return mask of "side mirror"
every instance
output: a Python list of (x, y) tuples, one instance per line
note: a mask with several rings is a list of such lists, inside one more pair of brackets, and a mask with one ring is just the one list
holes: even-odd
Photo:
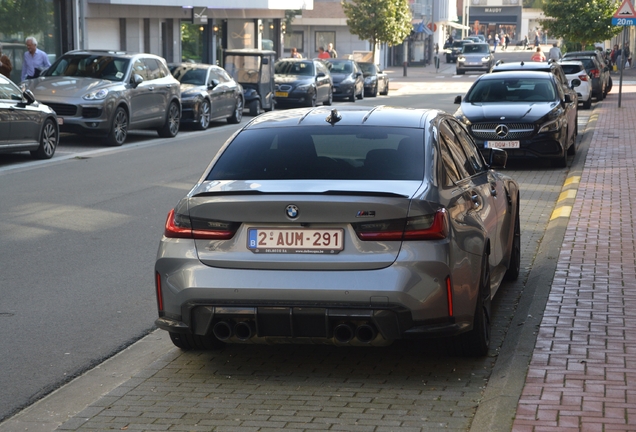
[(211, 80), (208, 86), (209, 89), (212, 89), (219, 85), (219, 81), (216, 79), (211, 79)]
[(133, 76), (131, 82), (131, 83), (134, 89), (144, 81), (142, 77), (138, 74), (133, 74)]
[(34, 103), (35, 101), (36, 100), (34, 95), (31, 90), (28, 89), (23, 92), (23, 95), (29, 105)]
[(571, 95), (569, 94), (565, 94), (565, 103), (571, 103), (573, 101)]
[(358, 77), (362, 76), (363, 74), (360, 72), (356, 72), (355, 76)]
[(491, 168), (505, 168), (507, 161), (507, 153), (505, 150), (497, 148), (492, 148), (490, 152), (488, 163)]
[(455, 97), (454, 102), (456, 104), (461, 104), (462, 98), (462, 97), (458, 95), (458, 96)]
[(581, 81), (578, 79), (576, 78), (572, 80), (571, 84), (571, 88), (578, 87), (580, 84), (581, 86)]

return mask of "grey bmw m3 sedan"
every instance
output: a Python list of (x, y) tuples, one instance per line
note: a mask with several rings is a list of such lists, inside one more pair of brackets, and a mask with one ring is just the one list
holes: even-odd
[(462, 355), (486, 356), (490, 338), (491, 300), (504, 279), (517, 279), (520, 261), (519, 184), (492, 168), (506, 166), (506, 152), (495, 148), (486, 162), (462, 124), (443, 111), (378, 106), (374, 107), (310, 108), (268, 113), (254, 118), (227, 141), (191, 190), (169, 213), (157, 255), (155, 274), (158, 313), (157, 326), (168, 331), (174, 344), (183, 349), (217, 348), (226, 343), (320, 343), (361, 346), (386, 346), (399, 339), (447, 337)]

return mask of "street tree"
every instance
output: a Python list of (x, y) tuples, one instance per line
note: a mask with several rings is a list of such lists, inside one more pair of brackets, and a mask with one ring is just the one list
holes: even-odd
[(374, 55), (378, 44), (383, 43), (390, 45), (396, 45), (402, 43), (412, 30), (412, 18), (408, 0), (344, 0), (342, 4), (343, 10), (347, 18), (347, 23), (350, 33), (354, 34), (364, 40), (368, 40), (371, 44)]
[(53, 20), (53, 3), (46, 0), (0, 0), (0, 15), (2, 18), (2, 27), (0, 30), (5, 36), (17, 34), (32, 35), (38, 35), (45, 29), (49, 28)]
[(543, 0), (543, 9), (546, 19), (540, 21), (543, 28), (554, 38), (562, 38), (571, 44), (579, 44), (581, 48), (594, 43), (611, 39), (621, 31), (623, 27), (612, 26), (611, 18), (622, 2), (615, 0)]

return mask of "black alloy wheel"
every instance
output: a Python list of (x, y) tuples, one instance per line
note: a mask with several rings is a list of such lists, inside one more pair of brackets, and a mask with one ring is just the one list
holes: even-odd
[(244, 104), (243, 99), (240, 95), (236, 99), (234, 110), (231, 116), (227, 118), (227, 122), (231, 124), (237, 124), (241, 122), (243, 114), (244, 108)]
[(208, 99), (204, 99), (199, 105), (199, 120), (195, 124), (195, 128), (198, 130), (204, 130), (208, 128), (210, 123), (211, 113), (211, 105)]
[(157, 130), (158, 135), (163, 138), (172, 138), (176, 136), (179, 130), (180, 122), (180, 112), (179, 107), (176, 102), (171, 102), (168, 108), (165, 123), (161, 128)]

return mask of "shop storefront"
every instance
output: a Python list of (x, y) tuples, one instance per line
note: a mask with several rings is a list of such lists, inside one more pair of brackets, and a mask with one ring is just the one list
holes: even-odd
[(507, 6), (477, 7), (471, 6), (469, 11), (470, 31), (471, 34), (483, 34), (489, 39), (493, 39), (495, 34), (508, 34), (513, 43), (522, 39), (524, 35), (520, 34), (522, 18), (522, 6)]

